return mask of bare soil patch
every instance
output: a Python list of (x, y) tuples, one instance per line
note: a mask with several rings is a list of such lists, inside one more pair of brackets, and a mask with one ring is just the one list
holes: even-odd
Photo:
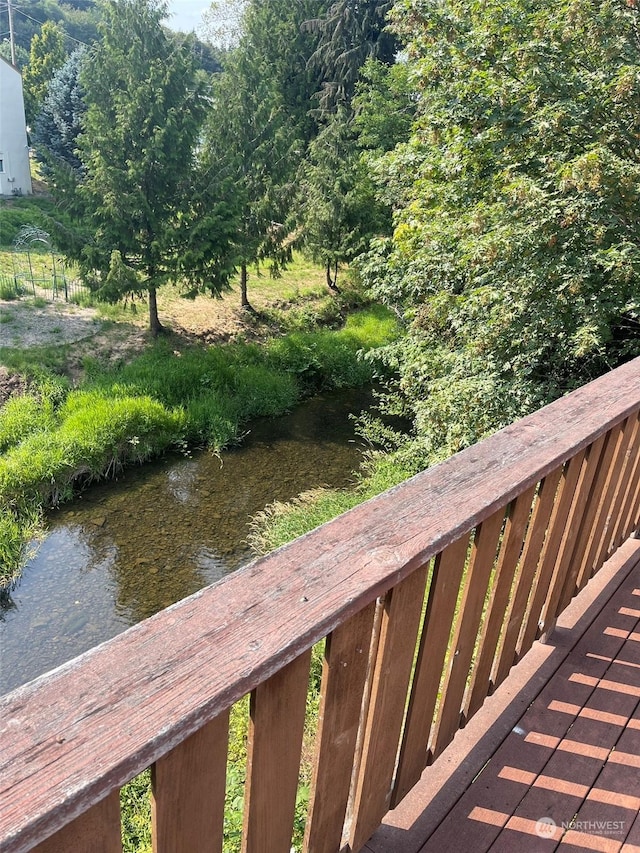
[(28, 301), (15, 300), (11, 301), (0, 301), (0, 346), (24, 349), (32, 347), (70, 343), (90, 337), (98, 331), (102, 325), (95, 310), (91, 308), (82, 308), (73, 304), (53, 302), (42, 305)]
[[(150, 341), (146, 300), (142, 299), (127, 303), (124, 309), (107, 318), (98, 310), (61, 302), (46, 302), (29, 298), (0, 302), (0, 346), (15, 349), (70, 345), (66, 359), (69, 376), (76, 381), (81, 377), (85, 357), (90, 356), (107, 363), (126, 361), (143, 351)], [(318, 303), (327, 297), (322, 285), (320, 272), (305, 270), (291, 273), (275, 281), (265, 276), (255, 277), (250, 297), (255, 312), (241, 309), (238, 291), (232, 290), (219, 299), (201, 295), (192, 300), (183, 298), (173, 289), (168, 287), (160, 290), (158, 298), (160, 320), (175, 341), (176, 347), (196, 343), (207, 345), (229, 342), (239, 337), (250, 340), (258, 340), (275, 332), (273, 321), (266, 313), (273, 308), (286, 309), (295, 304)], [(3, 367), (0, 355), (0, 406), (12, 394), (25, 392), (25, 382)]]

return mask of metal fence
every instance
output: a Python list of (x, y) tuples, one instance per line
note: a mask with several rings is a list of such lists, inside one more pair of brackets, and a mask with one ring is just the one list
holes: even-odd
[(48, 301), (78, 301), (80, 297), (88, 292), (86, 287), (77, 279), (69, 275), (63, 258), (54, 251), (49, 233), (35, 226), (24, 226), (16, 238), (13, 246), (11, 268), (7, 269), (8, 263), (0, 272), (0, 298), (17, 298), (24, 295), (29, 295), (42, 298)]

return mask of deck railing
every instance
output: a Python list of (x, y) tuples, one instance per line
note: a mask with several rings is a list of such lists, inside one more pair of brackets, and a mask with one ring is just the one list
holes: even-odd
[(118, 788), (145, 768), (152, 766), (154, 850), (160, 853), (219, 851), (222, 847), (229, 708), (244, 695), (251, 694), (242, 851), (290, 853), (312, 645), (327, 637), (304, 850), (315, 851), (357, 850), (506, 675), (608, 557), (638, 527), (640, 511), (640, 363), (637, 359), (176, 605), (5, 697), (0, 704), (0, 850), (14, 851), (115, 853), (121, 849)]

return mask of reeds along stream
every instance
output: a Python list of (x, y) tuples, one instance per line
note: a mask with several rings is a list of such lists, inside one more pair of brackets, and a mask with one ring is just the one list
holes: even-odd
[(324, 485), (339, 487), (348, 485), (360, 462), (362, 446), (355, 438), (351, 413), (358, 413), (371, 404), (369, 392), (347, 391), (314, 398), (286, 417), (253, 422), (241, 446), (217, 456), (206, 451), (190, 457), (171, 458), (127, 472), (119, 481), (90, 489), (75, 502), (50, 515), (50, 532), (28, 564), (19, 584), (0, 609), (0, 694), (13, 689), (240, 567), (252, 557), (246, 542), (251, 517), (274, 500), (287, 501), (306, 489)]

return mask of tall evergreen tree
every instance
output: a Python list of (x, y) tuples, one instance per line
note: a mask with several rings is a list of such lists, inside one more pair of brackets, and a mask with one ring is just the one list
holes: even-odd
[(200, 160), (200, 186), (214, 199), (225, 199), (233, 224), (233, 252), (235, 264), (240, 270), (241, 307), (250, 308), (247, 283), (249, 266), (262, 260), (278, 262), (288, 185), (288, 163), (296, 138), (280, 99), (274, 91), (269, 76), (261, 75), (248, 54), (238, 49), (228, 63), (224, 72), (214, 81), (212, 106), (207, 117)]
[(350, 103), (362, 67), (369, 57), (386, 64), (393, 63), (397, 47), (396, 37), (387, 26), (387, 18), (393, 5), (393, 0), (333, 0), (322, 14), (307, 21), (304, 28), (316, 34), (318, 42), (309, 64), (321, 75), (322, 87), (319, 93), (319, 105), (322, 113), (331, 112), (339, 104), (345, 105)]
[[(84, 63), (79, 80), (84, 89), (87, 108), (78, 147), (83, 173), (76, 192), (76, 208), (92, 235), (76, 253), (86, 276), (92, 276), (101, 296), (115, 300), (127, 292), (138, 291), (148, 293), (150, 328), (155, 335), (162, 330), (157, 308), (156, 290), (163, 282), (184, 279), (188, 287), (206, 286), (218, 291), (225, 281), (219, 274), (220, 246), (204, 241), (201, 229), (191, 230), (194, 214), (193, 156), (207, 104), (205, 82), (196, 70), (189, 37), (178, 43), (160, 25), (166, 14), (166, 5), (155, 0), (105, 0), (101, 41), (94, 47)], [(185, 254), (192, 262), (185, 266)]]
[(361, 151), (358, 147), (353, 122), (345, 108), (339, 108), (316, 138), (310, 144), (307, 157), (299, 170), (296, 208), (301, 229), (301, 245), (314, 261), (322, 264), (325, 270), (327, 287), (336, 291), (339, 265), (351, 261), (365, 250), (371, 237), (389, 228), (389, 218), (383, 206), (377, 201), (374, 187)]
[(264, 260), (275, 271), (286, 256), (284, 223), (292, 202), (296, 172), (307, 142), (315, 133), (315, 125), (308, 115), (311, 97), (317, 86), (306, 64), (313, 50), (313, 38), (301, 28), (309, 12), (322, 8), (322, 0), (305, 0), (292, 4), (286, 0), (250, 0), (243, 8), (237, 45), (227, 58), (224, 71), (214, 83), (212, 107), (207, 119), (201, 158), (203, 188), (207, 187), (213, 199), (227, 198), (227, 210), (234, 210), (235, 261), (240, 270), (242, 307), (250, 307), (247, 284), (249, 266)]
[(55, 74), (49, 86), (47, 96), (37, 117), (33, 131), (33, 141), (45, 175), (50, 175), (57, 167), (65, 166), (80, 174), (82, 165), (77, 151), (78, 139), (82, 126), (82, 120), (86, 110), (83, 91), (79, 78), (83, 59), (86, 54), (84, 48), (75, 51)]

